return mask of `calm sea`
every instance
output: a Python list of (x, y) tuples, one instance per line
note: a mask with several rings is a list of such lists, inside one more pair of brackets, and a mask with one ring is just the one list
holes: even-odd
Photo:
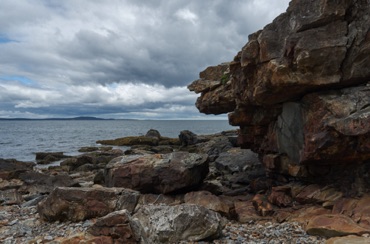
[(176, 121), (172, 120), (164, 121), (154, 121), (150, 120), (146, 121), (114, 120), (35, 120), (29, 121), (15, 120), (13, 121), (0, 121), (0, 158), (13, 158), (22, 161), (35, 161), (35, 152), (54, 152), (59, 151), (63, 152), (67, 155), (78, 155), (78, 149), (85, 146), (97, 146), (96, 141), (104, 139), (113, 139), (121, 137), (144, 135), (150, 129), (155, 129), (159, 131), (162, 136), (173, 137), (178, 137), (180, 131), (185, 130), (189, 130), (197, 134), (210, 134), (237, 128), (231, 127), (226, 120), (194, 121)]

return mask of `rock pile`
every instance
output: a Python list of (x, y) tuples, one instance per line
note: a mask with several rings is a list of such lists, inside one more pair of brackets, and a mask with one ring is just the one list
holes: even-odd
[[(188, 146), (180, 145), (172, 146), (173, 152), (169, 154), (155, 154), (149, 150), (146, 155), (118, 154), (116, 149), (88, 149), (88, 153), (66, 159), (67, 162), (79, 162), (77, 167), (71, 167), (62, 162), (60, 166), (39, 169), (10, 160), (2, 160), (2, 166), (8, 170), (7, 178), (2, 178), (0, 182), (1, 209), (0, 225), (1, 241), (5, 243), (78, 243), (82, 242), (111, 243), (193, 243), (199, 241), (213, 243), (259, 243), (264, 242), (279, 243), (283, 242), (322, 243), (329, 237), (355, 234), (364, 241), (368, 241), (370, 230), (369, 218), (367, 207), (370, 200), (370, 195), (365, 194), (362, 198), (343, 198), (344, 194), (335, 187), (323, 187), (317, 184), (305, 184), (293, 182), (282, 185), (277, 181), (268, 179), (255, 153), (247, 149), (242, 149), (234, 145), (235, 132), (231, 131), (209, 136), (198, 136), (194, 134), (197, 143)], [(86, 171), (84, 165), (89, 165), (103, 155), (117, 155), (108, 163), (99, 163), (90, 171)], [(81, 160), (87, 157), (91, 160)]]

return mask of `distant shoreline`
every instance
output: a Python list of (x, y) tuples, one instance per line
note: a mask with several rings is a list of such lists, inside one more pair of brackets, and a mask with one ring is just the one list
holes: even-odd
[[(104, 119), (106, 118), (89, 117), (74, 117), (72, 118), (37, 118), (39, 119), (35, 118), (0, 118), (0, 120), (21, 120), (26, 121), (31, 120), (29, 121), (38, 120), (117, 120), (112, 118)], [(121, 119), (124, 120), (136, 120), (134, 119)]]

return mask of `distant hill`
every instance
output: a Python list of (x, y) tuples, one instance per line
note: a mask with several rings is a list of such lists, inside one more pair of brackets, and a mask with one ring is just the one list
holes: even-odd
[(0, 118), (0, 120), (115, 120), (113, 119), (106, 119), (94, 117), (80, 116), (81, 117), (65, 118), (49, 118), (39, 119), (21, 118)]

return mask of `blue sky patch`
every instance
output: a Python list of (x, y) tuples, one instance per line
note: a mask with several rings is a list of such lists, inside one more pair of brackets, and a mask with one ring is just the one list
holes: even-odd
[(0, 44), (8, 43), (13, 42), (15, 42), (15, 40), (13, 40), (7, 37), (0, 35)]
[(36, 83), (36, 82), (26, 77), (22, 76), (0, 76), (0, 81), (18, 81), (23, 84), (26, 85), (35, 85)]

